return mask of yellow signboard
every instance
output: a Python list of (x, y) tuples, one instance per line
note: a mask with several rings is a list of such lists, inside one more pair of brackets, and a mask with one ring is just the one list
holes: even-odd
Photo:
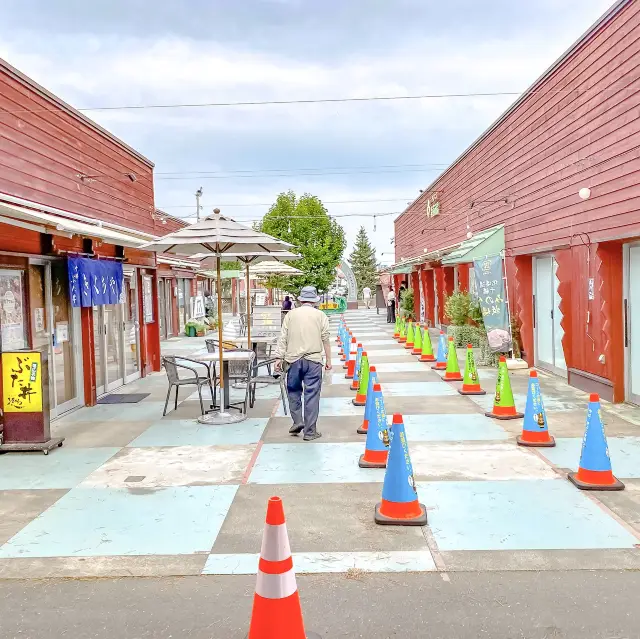
[(3, 402), (3, 409), (5, 413), (26, 413), (39, 412), (43, 411), (41, 372), (42, 367), (41, 354), (37, 352), (3, 352), (2, 357), (2, 368), (3, 384), (2, 388)]

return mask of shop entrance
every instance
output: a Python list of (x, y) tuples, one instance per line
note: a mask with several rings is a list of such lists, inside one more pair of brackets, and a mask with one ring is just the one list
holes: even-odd
[(624, 328), (626, 399), (629, 402), (640, 405), (640, 284), (640, 244), (624, 246)]
[(136, 272), (132, 270), (124, 273), (121, 303), (93, 307), (94, 342), (96, 375), (96, 391), (99, 396), (140, 377), (140, 330)]
[(562, 344), (564, 333), (561, 323), (563, 317), (559, 308), (560, 300), (558, 292), (557, 263), (552, 256), (535, 257), (533, 278), (534, 298), (535, 346), (535, 365), (541, 368), (562, 376), (566, 377), (567, 369)]
[(64, 260), (47, 261), (34, 259), (29, 262), (29, 300), (32, 348), (47, 348), (48, 358), (50, 415), (52, 419), (84, 403), (82, 384), (81, 344), (80, 309), (72, 307), (70, 303), (67, 266)]

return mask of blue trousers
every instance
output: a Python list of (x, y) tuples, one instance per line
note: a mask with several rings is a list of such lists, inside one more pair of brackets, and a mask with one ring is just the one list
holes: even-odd
[[(322, 378), (322, 364), (304, 359), (300, 359), (290, 365), (287, 372), (287, 387), (290, 411), (294, 424), (299, 426), (304, 425), (304, 435), (309, 435), (315, 433), (319, 410), (319, 406)], [(304, 405), (301, 399), (304, 391)]]

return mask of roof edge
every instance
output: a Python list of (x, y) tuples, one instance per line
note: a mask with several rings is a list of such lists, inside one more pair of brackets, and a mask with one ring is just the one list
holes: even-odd
[(429, 194), (438, 183), (468, 155), (505, 120), (514, 111), (528, 98), (533, 91), (547, 80), (569, 57), (573, 53), (585, 43), (598, 29), (621, 11), (627, 6), (632, 4), (634, 0), (618, 0), (593, 24), (548, 68), (525, 90), (507, 110), (503, 113), (468, 147), (425, 189), (412, 201), (398, 217), (394, 219), (394, 224), (419, 201), (421, 197)]
[(133, 155), (152, 169), (156, 166), (154, 163), (139, 152), (134, 149), (87, 116), (82, 113), (29, 77), (14, 67), (7, 61), (0, 57), (0, 67), (22, 84), (37, 92), (42, 97), (46, 100), (55, 104), (62, 111), (70, 115), (109, 139), (122, 149)]

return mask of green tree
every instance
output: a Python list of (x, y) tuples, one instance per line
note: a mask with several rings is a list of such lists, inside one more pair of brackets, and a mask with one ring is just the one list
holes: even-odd
[(375, 250), (371, 245), (364, 227), (361, 226), (356, 237), (354, 248), (349, 257), (349, 262), (355, 277), (359, 291), (361, 291), (367, 286), (373, 290), (378, 280), (377, 271), (377, 263), (375, 254)]
[(341, 259), (346, 246), (344, 230), (335, 220), (331, 219), (319, 198), (307, 193), (298, 199), (293, 191), (280, 194), (260, 223), (258, 230), (295, 245), (293, 251), (301, 255), (301, 259), (291, 264), (302, 271), (302, 275), (286, 277), (285, 288), (296, 295), (303, 286), (312, 285), (325, 292), (335, 278), (335, 269)]

